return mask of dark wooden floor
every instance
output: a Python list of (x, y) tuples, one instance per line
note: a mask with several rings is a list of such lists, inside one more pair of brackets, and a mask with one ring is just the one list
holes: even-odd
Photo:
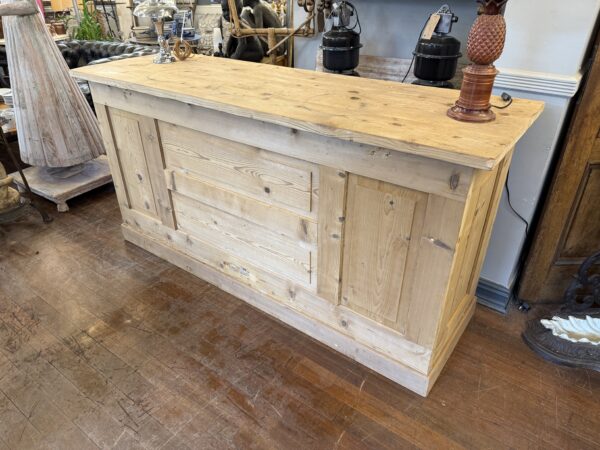
[(579, 449), (600, 447), (600, 373), (561, 368), (537, 359), (522, 343), (519, 334), (526, 317), (516, 311), (505, 317), (480, 307), (428, 399), (419, 397), (179, 269), (121, 240), (117, 203), (111, 189), (103, 189), (72, 203), (72, 210), (46, 227), (34, 215), (11, 225), (0, 225), (0, 448), (167, 448), (171, 449), (238, 448), (326, 449), (341, 448), (536, 448)]

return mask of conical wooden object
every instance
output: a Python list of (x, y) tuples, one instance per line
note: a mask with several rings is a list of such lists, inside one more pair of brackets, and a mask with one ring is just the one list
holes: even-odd
[(105, 153), (97, 120), (75, 81), (69, 76), (69, 68), (46, 27), (36, 5), (35, 13), (13, 12), (20, 7), (26, 11), (28, 5), (33, 5), (27, 0), (2, 0), (0, 7), (6, 44), (6, 50), (15, 110), (16, 123), (21, 157), (23, 161), (33, 166), (64, 167), (75, 165), (91, 160)]

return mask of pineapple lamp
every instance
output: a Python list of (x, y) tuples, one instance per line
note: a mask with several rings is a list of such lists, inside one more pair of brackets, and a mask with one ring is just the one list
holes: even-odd
[(164, 35), (164, 19), (179, 11), (174, 2), (170, 0), (145, 0), (136, 6), (133, 13), (137, 17), (150, 18), (155, 26), (158, 37), (159, 52), (153, 62), (156, 64), (162, 64), (174, 62), (175, 58), (172, 56), (168, 41)]
[(493, 64), (501, 55), (504, 47), (506, 34), (506, 24), (501, 10), (508, 0), (477, 0), (481, 4), (482, 14), (478, 16), (470, 31), (467, 46), (468, 57), (474, 63), (463, 69), (464, 76), (459, 99), (454, 106), (448, 110), (448, 116), (459, 121), (472, 122), (489, 122), (495, 120), (495, 115), (491, 108), (490, 100), (495, 79), (498, 72)]

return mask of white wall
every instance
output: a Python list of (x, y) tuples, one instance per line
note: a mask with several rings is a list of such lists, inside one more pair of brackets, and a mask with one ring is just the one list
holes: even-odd
[(556, 75), (575, 76), (578, 72), (597, 17), (600, 2), (596, 0), (547, 0), (541, 1), (513, 0), (508, 2), (505, 14), (507, 25), (507, 40), (505, 50), (501, 58), (497, 63), (498, 67), (508, 69), (519, 69)]
[[(361, 22), (363, 31), (361, 39), (364, 45), (360, 52), (370, 55), (401, 58), (412, 58), (412, 53), (414, 49), (423, 25), (431, 13), (437, 11), (444, 2), (431, 0), (352, 0), (353, 5), (357, 8)], [(452, 35), (463, 42), (463, 49), (466, 48), (466, 39), (469, 30), (476, 16), (477, 8), (475, 0), (456, 0), (449, 3), (453, 11), (459, 18), (459, 22), (454, 25)], [(295, 67), (311, 70), (315, 68), (316, 55), (321, 41), (321, 34), (312, 38), (295, 38)], [(297, 2), (294, 0), (294, 24), (299, 24), (307, 17), (303, 9), (297, 6)]]
[[(538, 1), (513, 1), (508, 3), (505, 15), (507, 23), (507, 40), (505, 52), (496, 65), (501, 72), (497, 80), (495, 93), (507, 92), (514, 96), (546, 101), (545, 112), (517, 145), (511, 168), (509, 183), (512, 204), (519, 213), (530, 222), (540, 200), (540, 194), (555, 152), (558, 137), (565, 123), (566, 115), (572, 99), (579, 87), (581, 76), (580, 70), (600, 8), (600, 0), (545, 0), (541, 8)], [(519, 258), (525, 238), (525, 225), (509, 210), (505, 192), (495, 225), (481, 277), (507, 289), (511, 289), (518, 269)]]

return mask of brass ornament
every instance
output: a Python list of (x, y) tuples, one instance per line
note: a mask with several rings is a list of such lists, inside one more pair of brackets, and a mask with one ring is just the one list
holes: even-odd
[(192, 53), (192, 48), (190, 44), (186, 41), (178, 38), (175, 41), (173, 49), (173, 53), (178, 60), (182, 61), (188, 58)]

